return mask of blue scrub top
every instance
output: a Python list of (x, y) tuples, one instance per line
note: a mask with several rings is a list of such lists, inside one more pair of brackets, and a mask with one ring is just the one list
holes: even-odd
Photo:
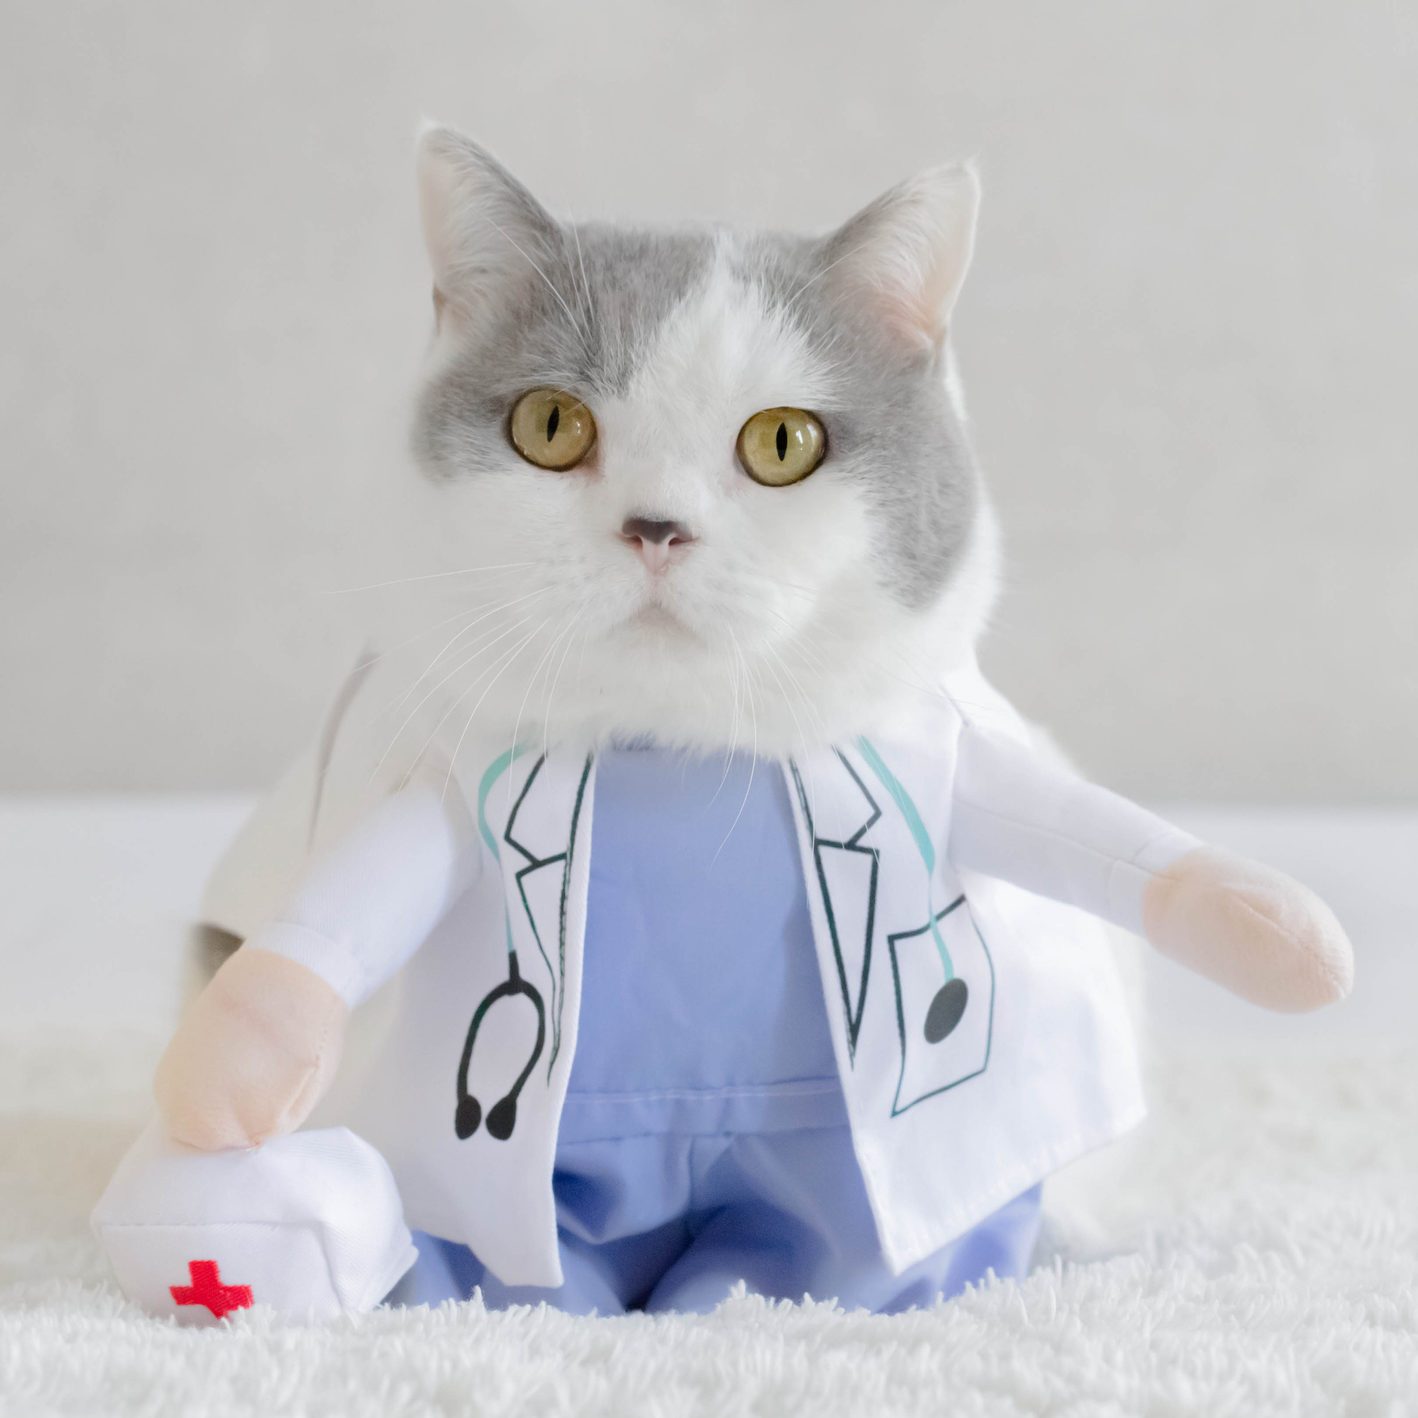
[(604, 749), (597, 757), (579, 1033), (559, 1137), (568, 1142), (659, 1133), (718, 1134), (846, 1125), (847, 1117), (829, 1035), (796, 832), (781, 764), (744, 755), (696, 757), (652, 746)]

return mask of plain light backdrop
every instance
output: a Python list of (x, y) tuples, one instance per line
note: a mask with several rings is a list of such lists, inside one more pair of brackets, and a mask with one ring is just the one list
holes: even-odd
[[(1005, 524), (1010, 578), (985, 665), (1025, 711), (1043, 720), (1102, 780), (1147, 799), (1398, 803), (1418, 796), (1418, 17), (1404, 0), (1350, 3), (831, 3), (268, 3), (5, 3), (0, 19), (0, 788), (240, 787), (265, 782), (304, 740), (351, 649), (335, 615), (351, 512), (374, 479), (404, 476), (403, 415), (430, 317), (410, 174), (412, 134), (425, 112), (460, 125), (489, 145), (555, 209), (570, 215), (827, 227), (914, 168), (966, 153), (982, 159), (986, 193), (978, 261), (957, 318), (957, 340), (981, 452)], [(367, 580), (417, 569), (371, 565)]]

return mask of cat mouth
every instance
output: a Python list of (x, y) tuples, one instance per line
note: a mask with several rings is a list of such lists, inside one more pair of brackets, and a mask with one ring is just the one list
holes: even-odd
[(699, 638), (689, 625), (658, 601), (650, 601), (632, 614), (627, 621), (628, 625), (655, 633), (672, 635), (677, 638)]

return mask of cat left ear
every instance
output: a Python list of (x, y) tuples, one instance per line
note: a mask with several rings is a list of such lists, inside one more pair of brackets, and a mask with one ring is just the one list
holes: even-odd
[(974, 163), (962, 162), (929, 169), (885, 193), (836, 231), (824, 244), (823, 278), (878, 317), (894, 334), (936, 349), (943, 344), (950, 316), (972, 258), (981, 184)]
[(417, 171), (423, 232), (434, 281), (434, 301), (440, 324), (448, 318), (456, 322), (475, 320), (495, 299), (497, 288), (505, 282), (526, 279), (558, 239), (559, 226), (525, 187), (480, 146), (454, 129), (430, 123), (422, 129), (417, 142)]

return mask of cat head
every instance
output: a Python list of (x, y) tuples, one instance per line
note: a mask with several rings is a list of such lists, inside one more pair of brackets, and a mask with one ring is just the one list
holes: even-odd
[(993, 535), (950, 372), (948, 321), (971, 258), (979, 185), (970, 166), (937, 167), (891, 190), (825, 237), (707, 229), (652, 231), (559, 221), (478, 145), (437, 126), (420, 136), (417, 165), (424, 232), (433, 275), (436, 327), (414, 425), (427, 565), (459, 569), (427, 583), (452, 637), (431, 673), (451, 723), (588, 741), (645, 736), (688, 748), (746, 747), (776, 754), (875, 728), (971, 652), (993, 589)]

